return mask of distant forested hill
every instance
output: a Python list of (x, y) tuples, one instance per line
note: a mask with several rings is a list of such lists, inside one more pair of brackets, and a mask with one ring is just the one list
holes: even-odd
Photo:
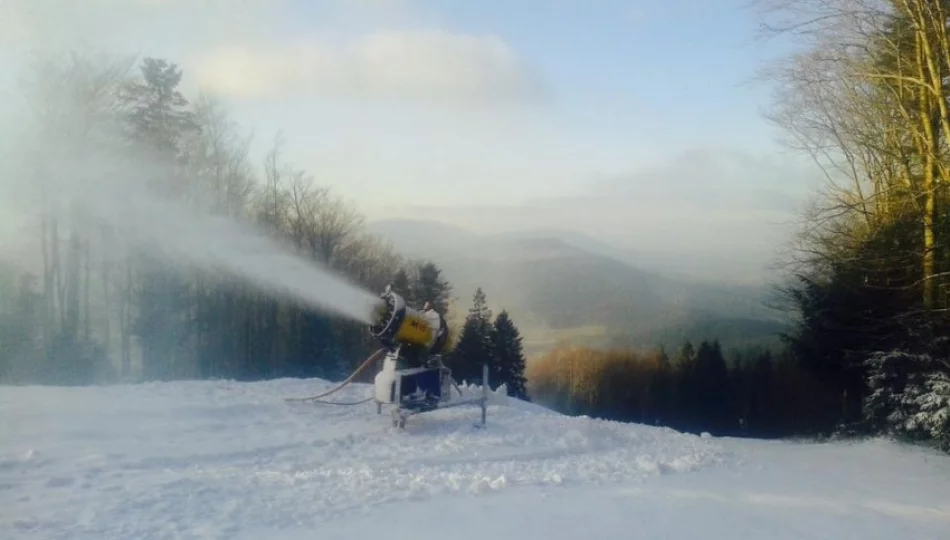
[(541, 352), (563, 339), (591, 345), (677, 346), (683, 339), (719, 338), (725, 347), (769, 343), (784, 327), (779, 313), (764, 306), (765, 290), (753, 287), (701, 283), (638, 268), (619, 259), (619, 249), (613, 257), (610, 246), (582, 234), (552, 233), (481, 236), (437, 222), (408, 220), (390, 220), (370, 223), (370, 231), (392, 242), (400, 254), (431, 259), (439, 265), (454, 286), (459, 313), (464, 315), (476, 287), (482, 286), (493, 310), (507, 309), (523, 331), (527, 353)]

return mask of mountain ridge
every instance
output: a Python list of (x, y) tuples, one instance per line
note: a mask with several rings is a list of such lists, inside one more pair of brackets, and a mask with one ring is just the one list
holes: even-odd
[[(588, 329), (583, 339), (568, 339), (590, 345), (633, 344), (643, 347), (677, 345), (675, 337), (687, 339), (711, 339), (717, 337), (700, 333), (698, 328), (716, 328), (716, 321), (730, 321), (735, 328), (748, 327), (750, 341), (770, 341), (771, 335), (784, 329), (780, 314), (764, 306), (765, 289), (751, 286), (697, 282), (686, 278), (638, 268), (625, 261), (609, 255), (610, 245), (587, 235), (568, 231), (561, 236), (552, 236), (559, 230), (527, 231), (482, 235), (441, 222), (416, 219), (389, 219), (369, 223), (369, 232), (389, 241), (398, 252), (409, 258), (433, 260), (455, 288), (457, 319), (463, 318), (476, 287), (482, 287), (490, 308), (496, 311), (505, 309), (515, 318), (533, 352), (542, 352), (582, 328)], [(600, 253), (593, 252), (579, 244), (601, 245)], [(742, 331), (736, 329), (732, 343), (742, 343)]]

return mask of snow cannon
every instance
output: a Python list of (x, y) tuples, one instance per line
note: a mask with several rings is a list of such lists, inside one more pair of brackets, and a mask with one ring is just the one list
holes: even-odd
[(384, 345), (390, 348), (402, 345), (410, 347), (423, 349), (432, 354), (438, 354), (444, 346), (447, 330), (443, 317), (433, 310), (422, 312), (408, 306), (403, 298), (394, 292), (390, 284), (380, 296), (382, 300), (374, 313), (374, 323), (370, 327), (370, 333)]
[(377, 412), (381, 413), (383, 405), (393, 405), (393, 426), (403, 428), (408, 417), (425, 412), (448, 407), (469, 404), (482, 405), (482, 425), (484, 425), (488, 393), (487, 364), (483, 365), (483, 395), (464, 399), (460, 394), (456, 400), (452, 396), (453, 387), (458, 391), (458, 386), (452, 378), (450, 369), (443, 365), (441, 354), (447, 340), (448, 328), (442, 315), (430, 308), (420, 311), (409, 307), (401, 296), (395, 293), (390, 284), (380, 296), (381, 300), (374, 314), (373, 323), (369, 328), (370, 333), (383, 344), (386, 351), (381, 367), (374, 380), (374, 399), (377, 405)]

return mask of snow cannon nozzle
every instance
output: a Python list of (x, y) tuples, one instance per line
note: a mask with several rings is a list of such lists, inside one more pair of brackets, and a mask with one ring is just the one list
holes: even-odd
[(374, 337), (382, 338), (393, 322), (398, 307), (406, 305), (404, 301), (392, 291), (391, 286), (387, 286), (383, 293), (380, 296), (381, 301), (377, 302), (373, 314), (373, 322), (370, 326), (369, 330)]

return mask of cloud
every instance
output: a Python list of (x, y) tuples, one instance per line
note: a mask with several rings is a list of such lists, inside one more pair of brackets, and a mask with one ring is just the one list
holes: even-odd
[(268, 25), (288, 0), (204, 0), (197, 2), (189, 0), (0, 0), (0, 46), (12, 50), (58, 50), (85, 47), (128, 53), (143, 50), (147, 53), (155, 49), (166, 49), (219, 39), (223, 36), (259, 34), (257, 28)]
[(542, 92), (539, 82), (502, 39), (495, 36), (465, 35), (438, 30), (407, 30), (370, 33), (342, 43), (310, 40), (276, 44), (235, 44), (218, 46), (198, 55), (190, 64), (200, 86), (215, 93), (239, 99), (279, 99), (291, 97), (318, 97), (439, 101), (470, 103), (518, 103), (536, 101)]
[(804, 180), (812, 173), (795, 163), (774, 155), (763, 155), (729, 149), (704, 147), (686, 150), (672, 157), (669, 161), (623, 175), (595, 181), (585, 196), (589, 199), (616, 200), (634, 202), (649, 214), (698, 218), (705, 215), (734, 216), (739, 219), (746, 219), (765, 214), (790, 214), (797, 210)]
[(87, 0), (81, 3), (68, 0), (0, 0), (0, 61), (8, 65), (27, 61), (32, 52), (55, 53), (71, 50), (159, 56), (178, 62), (186, 71), (189, 90), (196, 86), (228, 98), (281, 101), (290, 98), (339, 98), (357, 100), (413, 100), (426, 103), (501, 104), (537, 103), (543, 88), (539, 78), (500, 36), (456, 33), (430, 26), (419, 17), (408, 0), (336, 0), (316, 6), (300, 0)]

